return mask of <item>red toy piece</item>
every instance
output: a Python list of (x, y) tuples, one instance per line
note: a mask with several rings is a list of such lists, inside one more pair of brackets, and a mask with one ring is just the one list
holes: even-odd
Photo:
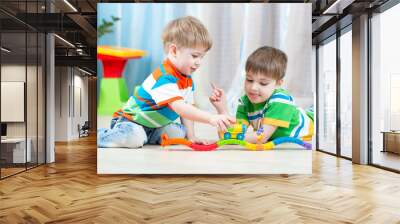
[(188, 147), (191, 147), (193, 150), (198, 151), (212, 151), (217, 149), (218, 145), (215, 143), (207, 145), (197, 144), (193, 143)]
[(127, 60), (132, 59), (137, 59), (143, 57), (145, 54), (145, 52), (141, 50), (117, 47), (105, 46), (97, 46), (97, 58), (102, 61), (103, 65), (103, 78), (121, 78), (123, 73), (124, 68)]

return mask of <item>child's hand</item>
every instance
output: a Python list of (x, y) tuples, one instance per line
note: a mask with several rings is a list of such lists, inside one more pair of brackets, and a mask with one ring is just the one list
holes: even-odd
[(228, 127), (236, 122), (236, 120), (235, 118), (228, 115), (222, 114), (214, 114), (216, 115), (212, 115), (209, 120), (209, 124), (215, 127), (217, 127), (218, 131), (221, 131), (226, 132)]
[(257, 136), (256, 132), (251, 132), (246, 134), (245, 141), (246, 141), (250, 143), (256, 144), (257, 142)]
[(209, 98), (209, 99), (211, 103), (216, 109), (220, 114), (225, 113), (227, 112), (226, 107), (227, 103), (226, 102), (226, 97), (223, 89), (217, 87), (212, 83), (210, 83), (213, 89), (212, 94)]
[(196, 137), (191, 137), (193, 138), (189, 138), (189, 142), (190, 141), (193, 143), (205, 145), (211, 144), (214, 143), (210, 140), (202, 139), (200, 139)]

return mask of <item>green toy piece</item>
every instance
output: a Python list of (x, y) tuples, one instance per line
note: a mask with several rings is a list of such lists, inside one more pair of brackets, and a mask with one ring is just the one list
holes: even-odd
[(223, 140), (219, 140), (217, 143), (218, 146), (229, 145), (240, 145), (245, 146), (246, 142), (242, 140), (234, 139), (221, 139)]
[(116, 111), (121, 108), (128, 99), (128, 91), (126, 87), (126, 83), (124, 78), (105, 78), (101, 80), (100, 87), (100, 95), (98, 109), (98, 115), (112, 115)]

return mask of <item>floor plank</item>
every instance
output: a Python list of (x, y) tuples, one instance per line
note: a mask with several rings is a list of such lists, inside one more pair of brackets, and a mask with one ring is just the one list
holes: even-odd
[(349, 161), (318, 152), (313, 152), (313, 175), (130, 175), (96, 175), (96, 140), (94, 136), (77, 141), (56, 145), (56, 163), (42, 166), (0, 181), (0, 223), (154, 223), (400, 223), (400, 175), (369, 166), (354, 165)]

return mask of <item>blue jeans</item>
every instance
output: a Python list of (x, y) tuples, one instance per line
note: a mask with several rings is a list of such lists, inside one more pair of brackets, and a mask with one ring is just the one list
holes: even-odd
[(161, 136), (164, 132), (171, 138), (184, 138), (186, 135), (186, 131), (185, 127), (181, 124), (177, 123), (172, 123), (160, 128), (149, 128), (130, 121), (126, 119), (122, 118), (123, 119), (113, 119), (111, 122), (111, 129), (103, 128), (98, 129), (97, 139), (98, 147), (103, 148), (115, 147), (120, 148), (137, 148), (141, 147), (145, 144), (161, 144)]

